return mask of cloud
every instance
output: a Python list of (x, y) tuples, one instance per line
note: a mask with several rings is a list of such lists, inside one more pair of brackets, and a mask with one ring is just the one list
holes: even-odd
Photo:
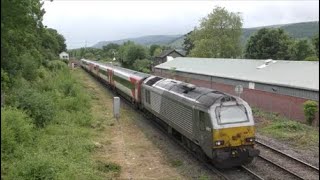
[(102, 40), (113, 40), (146, 35), (173, 34), (183, 34), (188, 32), (199, 24), (199, 20), (207, 15), (216, 6), (221, 6), (232, 12), (241, 12), (243, 20), (244, 27), (250, 27), (297, 22), (319, 20), (319, 1), (106, 1), (60, 1), (56, 0), (52, 2), (45, 1), (44, 6), (46, 13), (44, 16), (44, 24), (49, 27), (57, 29), (60, 33), (64, 35), (67, 41), (68, 48), (72, 48), (84, 46), (86, 40), (88, 47)]

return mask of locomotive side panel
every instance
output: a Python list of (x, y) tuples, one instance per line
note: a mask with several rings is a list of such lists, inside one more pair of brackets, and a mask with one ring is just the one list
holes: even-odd
[(185, 106), (185, 105), (177, 101), (175, 101), (166, 97), (161, 90), (147, 86), (143, 85), (142, 88), (142, 97), (143, 95), (142, 102), (144, 107), (148, 110), (152, 112), (158, 117), (163, 120), (169, 125), (174, 128), (182, 134), (192, 140), (193, 134), (193, 118), (192, 107)]

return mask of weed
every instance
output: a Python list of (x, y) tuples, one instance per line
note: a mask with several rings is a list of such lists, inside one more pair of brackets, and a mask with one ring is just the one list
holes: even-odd
[(106, 162), (97, 161), (97, 168), (98, 170), (106, 173), (111, 172), (115, 173), (116, 174), (120, 174), (121, 170), (121, 166), (115, 163), (111, 162), (105, 163)]
[(171, 160), (170, 163), (173, 167), (178, 167), (183, 165), (183, 162), (180, 160)]
[(292, 120), (286, 118), (281, 116), (274, 113), (267, 113), (262, 111), (258, 109), (253, 109), (253, 112), (256, 117), (261, 117), (266, 120), (263, 124), (258, 127), (257, 126), (257, 131), (261, 133), (272, 137), (275, 138), (286, 141), (295, 146), (299, 146), (305, 148), (307, 148), (311, 146), (317, 146), (319, 143), (319, 132), (314, 128), (305, 124)]
[(205, 175), (201, 175), (199, 178), (199, 180), (209, 180), (209, 177)]

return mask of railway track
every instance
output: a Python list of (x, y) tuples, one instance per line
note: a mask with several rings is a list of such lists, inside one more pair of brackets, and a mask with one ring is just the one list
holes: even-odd
[[(262, 169), (273, 170), (273, 176), (278, 177), (275, 179), (306, 179), (310, 180), (315, 179), (319, 179), (319, 168), (316, 167), (296, 158), (278, 150), (260, 141), (256, 141), (256, 148), (260, 149), (260, 154), (257, 158), (255, 163), (258, 168), (258, 166)], [(261, 172), (261, 169), (258, 173), (262, 178), (268, 179), (271, 177), (269, 173)], [(256, 172), (259, 170), (251, 166), (247, 166), (252, 170)], [(267, 170), (262, 170), (265, 171)]]

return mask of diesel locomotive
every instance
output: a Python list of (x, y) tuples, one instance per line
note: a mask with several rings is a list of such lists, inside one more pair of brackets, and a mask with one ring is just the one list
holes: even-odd
[(254, 148), (255, 142), (255, 132), (254, 121), (251, 109), (247, 102), (238, 97), (215, 90), (196, 86), (192, 84), (143, 73), (116, 66), (101, 63), (84, 59), (81, 59), (81, 66), (86, 70), (101, 80), (119, 93), (137, 107), (155, 116), (168, 131), (189, 149), (198, 154), (203, 158), (210, 161), (216, 166), (222, 168), (228, 168), (250, 163), (254, 157), (259, 156), (259, 150)]

